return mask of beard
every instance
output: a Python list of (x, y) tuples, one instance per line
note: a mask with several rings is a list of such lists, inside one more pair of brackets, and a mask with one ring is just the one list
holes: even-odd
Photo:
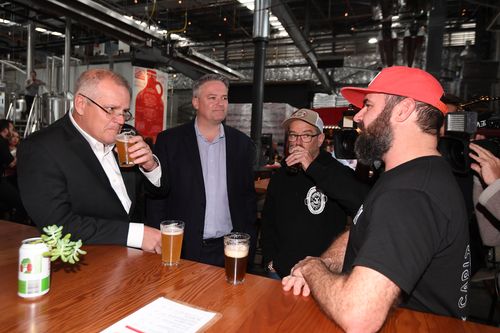
[(377, 161), (381, 161), (385, 153), (391, 148), (393, 139), (393, 131), (390, 124), (390, 119), (393, 107), (386, 105), (379, 116), (367, 127), (360, 123), (361, 133), (356, 140), (354, 150), (359, 162), (365, 165), (371, 165)]

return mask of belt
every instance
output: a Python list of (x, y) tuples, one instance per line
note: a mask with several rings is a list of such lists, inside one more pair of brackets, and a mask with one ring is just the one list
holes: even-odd
[(218, 244), (223, 241), (223, 237), (218, 237), (220, 238), (213, 238), (203, 239), (202, 242), (202, 246), (211, 246), (217, 244)]

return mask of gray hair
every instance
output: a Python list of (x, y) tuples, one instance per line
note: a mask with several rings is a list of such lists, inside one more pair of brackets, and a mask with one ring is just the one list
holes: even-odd
[(91, 69), (83, 72), (79, 77), (76, 82), (75, 87), (75, 95), (81, 92), (89, 92), (96, 89), (97, 85), (102, 81), (106, 79), (111, 79), (114, 83), (127, 89), (128, 92), (131, 93), (131, 89), (127, 80), (121, 75), (117, 73), (107, 69), (97, 68), (99, 69)]
[(229, 81), (225, 76), (218, 74), (206, 74), (201, 77), (197, 80), (193, 82), (192, 89), (193, 98), (194, 97), (198, 97), (198, 93), (201, 86), (205, 83), (211, 81), (217, 81), (221, 82), (225, 85), (228, 90), (229, 88)]

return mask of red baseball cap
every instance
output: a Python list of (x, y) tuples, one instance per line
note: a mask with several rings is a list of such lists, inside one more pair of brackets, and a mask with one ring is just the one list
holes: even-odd
[(442, 86), (432, 75), (420, 69), (402, 66), (394, 66), (392, 67), (384, 68), (370, 83), (367, 88), (345, 87), (341, 89), (341, 94), (351, 103), (357, 107), (362, 108), (365, 95), (372, 93), (378, 93), (389, 94), (412, 98), (417, 101), (423, 102), (435, 107), (445, 114), (447, 113), (447, 106), (440, 100), (444, 93)]

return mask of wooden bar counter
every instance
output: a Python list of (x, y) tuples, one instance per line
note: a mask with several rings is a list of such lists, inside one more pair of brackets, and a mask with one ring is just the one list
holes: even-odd
[[(48, 294), (32, 300), (20, 298), (17, 294), (17, 274), (18, 252), (21, 240), (39, 235), (38, 231), (31, 227), (0, 221), (0, 285), (2, 289), (0, 296), (0, 332), (97, 332), (104, 329), (161, 296), (219, 313), (223, 316), (206, 330), (210, 332), (343, 332), (323, 314), (311, 297), (307, 298), (282, 291), (281, 282), (254, 275), (247, 275), (245, 283), (236, 287), (225, 282), (223, 269), (190, 261), (182, 260), (179, 267), (172, 268), (161, 266), (159, 255), (119, 246), (84, 246), (88, 253), (79, 265), (52, 264), (51, 287)], [(389, 317), (381, 332), (454, 332), (499, 332), (496, 328), (460, 320), (402, 309), (398, 309)]]

